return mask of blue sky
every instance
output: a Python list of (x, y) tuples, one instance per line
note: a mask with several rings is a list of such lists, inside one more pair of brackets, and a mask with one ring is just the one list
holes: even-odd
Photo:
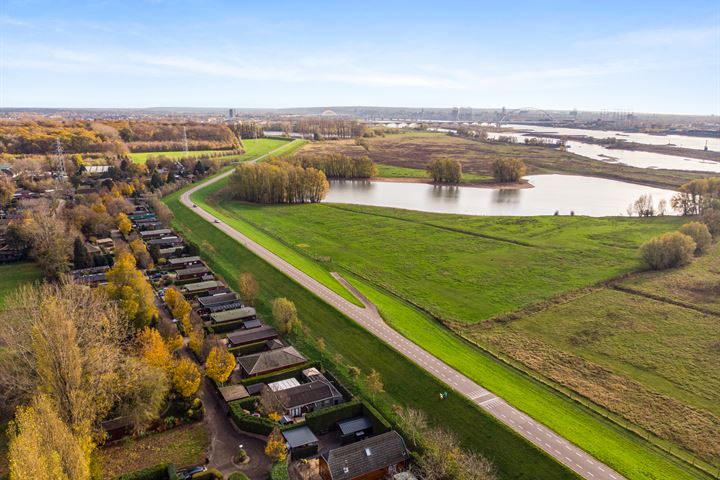
[(327, 2), (159, 0), (34, 1), (0, 0), (0, 107), (149, 107), (153, 106), (270, 107), (350, 105), (515, 107), (568, 108), (646, 112), (720, 114), (720, 1), (542, 1), (529, 2), (397, 1)]

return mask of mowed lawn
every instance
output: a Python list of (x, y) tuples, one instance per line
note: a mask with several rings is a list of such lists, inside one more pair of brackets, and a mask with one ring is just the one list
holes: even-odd
[(164, 432), (152, 434), (136, 439), (122, 440), (112, 446), (99, 450), (98, 459), (103, 471), (103, 478), (112, 479), (124, 473), (128, 473), (162, 463), (172, 463), (178, 468), (194, 465), (203, 464), (209, 443), (206, 427), (202, 422), (181, 426)]
[[(676, 467), (662, 458), (642, 441), (627, 434), (569, 400), (564, 398), (500, 363), (455, 335), (419, 310), (397, 298), (344, 271), (345, 276), (378, 306), (385, 320), (401, 333), (487, 388), (501, 396), (517, 407), (539, 420), (621, 472), (629, 478), (694, 478), (694, 476)], [(289, 243), (285, 238), (274, 238), (232, 212), (212, 208), (213, 213), (230, 225), (266, 246), (272, 251), (304, 270), (306, 262), (312, 259), (309, 255), (301, 263), (296, 263), (297, 255), (305, 250), (306, 245)], [(216, 184), (193, 195), (193, 200), (203, 208), (209, 208), (205, 201), (207, 194), (217, 189)], [(337, 267), (325, 258), (319, 258), (315, 267)], [(504, 232), (508, 225), (501, 225), (493, 231), (494, 236)], [(315, 275), (317, 268), (305, 270), (322, 283), (323, 277)], [(352, 245), (355, 239), (348, 237), (346, 245)], [(438, 219), (447, 217), (438, 214)], [(402, 212), (410, 215), (415, 212)]]
[(345, 364), (359, 367), (366, 375), (372, 368), (381, 373), (386, 392), (376, 397), (375, 404), (388, 416), (392, 416), (392, 405), (408, 405), (426, 412), (431, 422), (454, 431), (460, 438), (464, 446), (484, 454), (495, 463), (503, 479), (533, 478), (538, 479), (560, 479), (577, 477), (520, 437), (461, 397), (454, 395), (440, 402), (438, 392), (448, 390), (445, 386), (353, 322), (227, 236), (191, 212), (179, 202), (179, 191), (163, 199), (176, 215), (173, 225), (189, 239), (199, 244), (205, 240), (213, 248), (202, 250), (212, 269), (226, 279), (233, 287), (237, 287), (235, 280), (241, 272), (248, 271), (253, 273), (260, 285), (260, 298), (256, 309), (267, 320), (271, 319), (270, 300), (282, 296), (295, 302), (302, 324), (309, 334), (296, 343), (306, 354), (318, 360), (318, 353), (309, 339), (323, 338), (328, 346), (323, 358), (326, 363), (340, 354)]
[(41, 272), (34, 263), (14, 263), (10, 264), (0, 265), (0, 310), (2, 307), (7, 297), (11, 295), (19, 286), (32, 283), (38, 281), (42, 278)]

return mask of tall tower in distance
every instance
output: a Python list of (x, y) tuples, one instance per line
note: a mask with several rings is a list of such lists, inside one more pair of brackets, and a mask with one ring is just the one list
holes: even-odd
[(57, 162), (56, 169), (56, 175), (58, 179), (62, 180), (67, 177), (65, 166), (64, 156), (61, 142), (59, 137), (56, 137), (56, 164)]

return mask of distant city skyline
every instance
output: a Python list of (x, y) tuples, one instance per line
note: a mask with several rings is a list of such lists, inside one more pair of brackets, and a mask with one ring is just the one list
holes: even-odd
[(99, 108), (198, 107), (268, 108), (358, 105), (400, 107), (535, 107), (548, 109), (720, 115), (720, 1), (664, 2), (514, 2), (512, 7), (492, 2), (365, 2), (358, 4), (315, 1), (308, 5), (278, 0), (269, 5), (200, 0), (107, 2), (100, 0), (84, 2), (6, 0), (0, 8), (0, 107)]

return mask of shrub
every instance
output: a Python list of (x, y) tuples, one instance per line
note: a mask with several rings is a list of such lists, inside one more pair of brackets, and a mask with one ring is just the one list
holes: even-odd
[(230, 474), (227, 480), (249, 480), (249, 478), (244, 473), (240, 472), (232, 472), (234, 473)]
[(517, 183), (526, 174), (526, 166), (522, 160), (514, 158), (497, 158), (492, 165), (492, 170), (493, 176), (497, 182), (504, 183)]
[(119, 476), (117, 480), (173, 480), (177, 479), (174, 466), (170, 464), (160, 464), (150, 467), (149, 467)]
[(288, 460), (286, 458), (284, 461), (278, 462), (273, 465), (270, 474), (270, 480), (289, 480), (288, 464)]
[(700, 219), (708, 228), (713, 237), (716, 237), (720, 235), (720, 209), (708, 209), (701, 215)]
[(680, 233), (684, 234), (692, 238), (696, 242), (695, 254), (700, 255), (706, 252), (712, 241), (712, 236), (708, 228), (704, 223), (698, 222), (690, 222), (683, 225), (680, 229)]
[(695, 241), (689, 236), (679, 232), (672, 232), (655, 237), (643, 244), (640, 248), (640, 254), (646, 265), (652, 269), (661, 270), (687, 264), (690, 260), (696, 248)]
[(203, 472), (200, 472), (192, 476), (192, 480), (213, 480), (217, 479), (221, 480), (225, 478), (222, 473), (218, 470), (214, 468), (211, 468)]

